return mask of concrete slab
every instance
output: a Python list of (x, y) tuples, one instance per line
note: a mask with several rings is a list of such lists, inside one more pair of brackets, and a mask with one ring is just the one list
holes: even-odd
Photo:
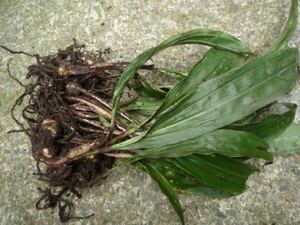
[[(266, 1), (256, 0), (164, 0), (160, 1), (150, 0), (54, 0), (50, 1), (36, 0), (1, 0), (0, 5), (0, 43), (14, 49), (48, 54), (71, 43), (73, 37), (86, 44), (89, 49), (104, 49), (110, 47), (112, 51), (111, 58), (131, 60), (139, 53), (173, 34), (201, 27), (223, 30), (235, 35), (250, 45), (252, 49), (259, 51), (271, 45), (284, 24), (289, 8), (289, 0), (270, 0)], [(249, 188), (244, 194), (228, 199), (214, 199), (204, 196), (181, 195), (182, 204), (186, 211), (187, 224), (250, 224), (278, 224), (282, 225), (293, 224), (300, 224), (300, 171), (299, 156), (277, 157), (274, 164), (264, 168), (260, 174), (253, 175), (248, 182)], [(20, 134), (6, 134), (9, 129), (16, 128), (8, 113), (14, 99), (23, 91), (6, 75), (6, 61), (11, 55), (0, 49), (0, 151), (0, 225), (17, 224), (41, 224), (60, 224), (56, 215), (48, 211), (43, 212), (35, 210), (34, 205), (39, 196), (36, 190), (38, 183), (33, 175), (34, 163), (29, 154), (29, 143), (25, 136)], [(85, 191), (83, 199), (75, 200), (76, 214), (85, 215), (94, 212), (96, 216), (88, 220), (73, 221), (69, 224), (102, 224), (148, 224), (179, 224), (177, 217), (155, 183), (145, 174), (129, 168), (119, 170), (112, 174), (104, 185)], [(204, 48), (194, 46), (171, 48), (153, 59), (162, 65), (184, 71), (198, 59)], [(26, 68), (33, 61), (23, 56), (13, 56), (12, 70), (18, 78), (23, 79)], [(287, 99), (300, 104), (300, 84)], [(300, 41), (300, 28), (291, 43), (298, 46)]]

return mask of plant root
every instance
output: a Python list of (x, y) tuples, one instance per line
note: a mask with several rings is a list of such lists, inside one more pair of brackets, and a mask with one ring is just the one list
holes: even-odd
[[(80, 198), (81, 196), (77, 189), (103, 183), (109, 170), (118, 159), (131, 157), (130, 153), (126, 154), (113, 151), (106, 145), (114, 140), (120, 140), (133, 121), (129, 116), (122, 112), (117, 113), (117, 119), (114, 123), (114, 128), (106, 126), (112, 122), (110, 102), (118, 77), (129, 63), (125, 62), (108, 63), (103, 59), (101, 54), (89, 51), (84, 51), (84, 45), (78, 45), (74, 39), (74, 44), (63, 50), (59, 50), (56, 54), (41, 57), (41, 56), (20, 51), (14, 51), (4, 46), (0, 47), (14, 54), (23, 54), (37, 59), (36, 64), (30, 65), (26, 77), (31, 80), (27, 86), (13, 76), (10, 70), (10, 59), (7, 65), (8, 74), (21, 86), (25, 89), (23, 93), (16, 101), (11, 110), (12, 117), (22, 130), (14, 130), (10, 132), (24, 132), (29, 136), (32, 145), (31, 152), (37, 163), (37, 174), (38, 179), (48, 184), (48, 188), (39, 190), (42, 196), (36, 204), (36, 209), (45, 209), (58, 207), (61, 223), (73, 218), (81, 219), (87, 217), (74, 217), (71, 212), (73, 207), (72, 203), (64, 197), (70, 193)], [(16, 119), (15, 112), (16, 107), (21, 107), (22, 120)], [(153, 69), (151, 65), (142, 67), (142, 69)], [(105, 124), (98, 117), (102, 117), (109, 123)], [(98, 149), (106, 149), (106, 151), (94, 151)], [(91, 152), (97, 152), (97, 154), (88, 154)]]

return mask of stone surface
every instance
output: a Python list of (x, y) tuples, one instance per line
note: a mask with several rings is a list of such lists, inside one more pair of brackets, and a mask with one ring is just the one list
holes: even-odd
[[(256, 0), (165, 0), (161, 1), (149, 0), (88, 0), (55, 0), (51, 1), (35, 0), (1, 0), (0, 5), (0, 43), (11, 48), (44, 54), (48, 54), (71, 43), (73, 37), (86, 44), (89, 49), (104, 49), (109, 47), (113, 50), (109, 58), (130, 60), (140, 52), (158, 43), (170, 35), (200, 27), (224, 30), (237, 36), (250, 45), (253, 50), (258, 51), (270, 46), (284, 24), (288, 12), (289, 0), (270, 0), (266, 1)], [(300, 224), (300, 168), (298, 156), (277, 157), (274, 164), (264, 168), (261, 173), (253, 175), (248, 182), (249, 188), (245, 193), (228, 199), (215, 199), (205, 196), (180, 195), (180, 198), (185, 209), (187, 224), (278, 224), (283, 225)], [(20, 134), (7, 134), (7, 131), (17, 127), (10, 118), (9, 111), (13, 102), (22, 91), (6, 74), (6, 61), (11, 55), (4, 51), (0, 50), (0, 163), (0, 225), (18, 224), (60, 224), (56, 215), (48, 211), (36, 211), (34, 205), (39, 196), (36, 190), (38, 183), (33, 175), (34, 163), (29, 154), (29, 142), (25, 136)], [(115, 171), (103, 185), (84, 192), (83, 198), (75, 201), (77, 215), (86, 215), (94, 211), (95, 216), (89, 220), (73, 221), (69, 224), (131, 224), (179, 224), (177, 217), (155, 183), (147, 175), (129, 168)], [(173, 48), (162, 53), (153, 60), (167, 67), (184, 71), (198, 59), (204, 48), (193, 46)], [(23, 79), (26, 68), (33, 60), (23, 56), (13, 56), (12, 71), (18, 78)], [(288, 96), (288, 100), (300, 103), (300, 90), (299, 83), (295, 90)], [(292, 40), (292, 44), (300, 45), (300, 34), (299, 30)]]

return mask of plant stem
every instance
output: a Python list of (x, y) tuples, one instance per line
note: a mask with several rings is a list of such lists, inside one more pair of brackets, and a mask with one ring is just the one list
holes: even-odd
[(129, 158), (133, 156), (132, 154), (126, 153), (104, 153), (104, 155), (117, 158)]
[(69, 96), (65, 96), (65, 97), (67, 100), (80, 102), (89, 106), (95, 111), (107, 119), (110, 120), (112, 119), (111, 115), (106, 111), (100, 107), (84, 99), (77, 97)]
[(53, 167), (57, 167), (67, 162), (73, 161), (79, 158), (81, 158), (81, 156), (88, 152), (94, 147), (96, 146), (96, 143), (94, 142), (90, 143), (83, 144), (74, 148), (69, 151), (65, 157), (58, 159), (46, 161), (46, 164)]
[[(74, 82), (70, 82), (67, 84), (67, 88), (76, 91), (78, 91), (92, 98), (100, 103), (108, 109), (111, 110), (112, 108), (110, 104), (106, 102), (98, 96), (95, 95), (91, 93), (79, 86), (80, 85)], [(119, 112), (117, 113), (123, 118), (129, 121), (129, 122), (133, 122), (125, 113)]]
[[(76, 101), (87, 105), (95, 112), (99, 114), (107, 119), (111, 121), (112, 120), (112, 116), (106, 111), (100, 107), (84, 99), (77, 97), (69, 96), (65, 96), (65, 97), (67, 100)], [(116, 122), (116, 126), (119, 130), (123, 131), (127, 131), (126, 130), (125, 126), (120, 123), (121, 122)]]

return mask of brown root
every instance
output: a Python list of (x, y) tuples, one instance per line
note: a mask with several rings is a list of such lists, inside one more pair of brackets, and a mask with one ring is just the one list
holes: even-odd
[[(120, 140), (129, 128), (132, 119), (124, 113), (119, 112), (114, 128), (109, 127), (100, 120), (99, 116), (103, 117), (110, 124), (112, 119), (110, 103), (117, 79), (120, 74), (128, 63), (124, 62), (109, 63), (104, 61), (100, 54), (84, 51), (83, 46), (78, 44), (74, 40), (74, 44), (63, 50), (59, 50), (56, 54), (42, 57), (24, 52), (13, 51), (3, 46), (0, 46), (11, 53), (28, 55), (37, 59), (37, 63), (29, 66), (26, 78), (31, 78), (29, 85), (25, 85), (12, 76), (8, 63), (8, 74), (25, 89), (24, 93), (20, 96), (14, 105), (11, 112), (14, 119), (26, 134), (30, 137), (32, 146), (31, 153), (37, 164), (37, 175), (39, 179), (47, 183), (49, 187), (44, 190), (39, 189), (42, 194), (41, 198), (35, 206), (39, 209), (58, 207), (60, 220), (65, 222), (72, 218), (83, 218), (81, 217), (73, 217), (71, 211), (73, 207), (72, 203), (63, 197), (69, 192), (81, 197), (76, 188), (89, 187), (96, 184), (101, 184), (105, 179), (109, 170), (118, 158), (129, 158), (131, 153), (125, 154), (111, 151), (107, 144), (114, 140)], [(14, 116), (14, 111), (26, 98), (26, 103), (22, 110), (22, 117), (26, 122), (26, 126)], [(151, 66), (144, 66), (143, 69), (151, 69)], [(97, 152), (97, 154), (87, 154), (90, 152)], [(107, 149), (102, 152), (96, 149)], [(43, 163), (43, 169), (39, 166)]]

